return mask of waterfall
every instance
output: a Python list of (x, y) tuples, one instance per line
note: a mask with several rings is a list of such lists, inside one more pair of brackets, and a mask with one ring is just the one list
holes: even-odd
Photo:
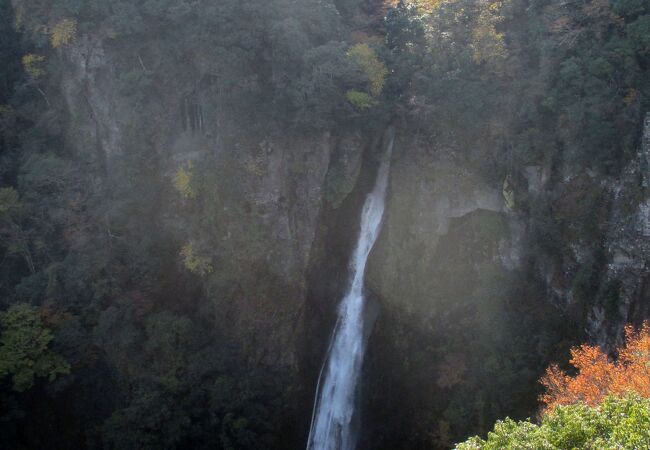
[(367, 196), (362, 211), (359, 238), (350, 263), (350, 286), (339, 307), (337, 320), (328, 351), (327, 358), (320, 373), (317, 387), (316, 398), (308, 441), (307, 450), (353, 450), (356, 442), (356, 435), (353, 425), (356, 392), (365, 350), (364, 327), (364, 297), (363, 292), (364, 276), (367, 259), (381, 229), (390, 160), (394, 139), (394, 130), (391, 126), (384, 135), (384, 150), (377, 174), (375, 185), (371, 193)]

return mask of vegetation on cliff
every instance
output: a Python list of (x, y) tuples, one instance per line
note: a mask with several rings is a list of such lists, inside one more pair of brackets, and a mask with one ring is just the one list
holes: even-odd
[[(622, 305), (620, 280), (602, 281), (607, 264), (605, 238), (611, 200), (607, 187), (637, 155), (642, 117), (650, 108), (650, 4), (643, 0), (475, 0), (429, 0), (386, 2), (366, 0), (146, 0), (0, 0), (0, 310), (0, 441), (5, 448), (282, 449), (303, 446), (314, 375), (304, 357), (303, 343), (327, 338), (305, 329), (305, 267), (322, 254), (294, 256), (318, 240), (296, 216), (319, 213), (320, 192), (327, 192), (335, 210), (349, 197), (362, 170), (332, 170), (326, 148), (350, 129), (360, 136), (338, 163), (343, 166), (373, 144), (366, 135), (392, 121), (425, 150), (425, 163), (411, 154), (415, 148), (396, 148), (396, 158), (409, 159), (426, 169), (443, 160), (494, 185), (509, 187), (508, 214), (527, 220), (524, 265), (513, 271), (498, 264), (498, 254), (510, 231), (506, 213), (480, 210), (454, 220), (436, 255), (446, 262), (430, 270), (419, 254), (397, 255), (425, 268), (401, 287), (405, 308), (385, 307), (386, 325), (369, 344), (383, 346), (374, 358), (391, 368), (369, 382), (367, 429), (376, 431), (364, 441), (369, 449), (445, 448), (471, 434), (486, 432), (499, 417), (527, 418), (537, 406), (537, 380), (551, 360), (562, 361), (569, 346), (584, 339), (588, 314), (595, 303), (605, 305), (605, 323), (617, 323)], [(607, 420), (620, 409), (647, 414), (645, 399), (599, 399), (590, 406), (558, 407), (531, 435), (557, 429), (565, 418), (602, 423), (602, 428), (625, 426)], [(551, 175), (537, 194), (525, 174), (529, 166)], [(552, 368), (546, 380), (582, 394), (563, 374)], [(646, 198), (641, 180), (634, 180), (630, 209)], [(498, 429), (519, 435), (537, 426), (507, 422)], [(427, 301), (409, 305), (416, 284), (429, 290)], [(567, 291), (568, 305), (551, 304), (549, 291)], [(281, 139), (297, 142), (273, 166)], [(430, 232), (397, 222), (411, 236)]]
[(546, 387), (541, 399), (545, 406), (539, 425), (526, 421), (517, 422), (510, 419), (498, 422), (485, 440), (476, 436), (457, 446), (457, 450), (524, 449), (565, 449), (570, 448), (593, 449), (638, 449), (650, 446), (650, 328), (647, 323), (637, 332), (630, 325), (626, 329), (626, 343), (617, 350), (617, 358), (613, 362), (600, 348), (584, 344), (571, 350), (572, 375), (552, 364), (540, 382)]
[(498, 422), (486, 440), (475, 437), (457, 446), (456, 450), (509, 450), (528, 449), (543, 450), (566, 449), (634, 449), (647, 448), (650, 444), (650, 400), (633, 394), (622, 397), (608, 396), (597, 408), (582, 404), (557, 407), (554, 411), (544, 415), (539, 425), (524, 421), (516, 422), (510, 419)]

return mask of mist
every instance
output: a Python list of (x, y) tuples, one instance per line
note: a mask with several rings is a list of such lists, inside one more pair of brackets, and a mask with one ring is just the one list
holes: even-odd
[(650, 441), (650, 374), (647, 370), (650, 303), (650, 3), (644, 0), (129, 0), (0, 0), (0, 449), (395, 450), (405, 449), (642, 448)]

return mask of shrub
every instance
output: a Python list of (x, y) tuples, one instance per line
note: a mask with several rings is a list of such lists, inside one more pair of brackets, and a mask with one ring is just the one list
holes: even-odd
[(347, 99), (359, 110), (365, 110), (370, 108), (376, 105), (377, 101), (367, 93), (362, 92), (354, 90), (349, 90), (346, 94)]
[(650, 448), (650, 400), (631, 393), (623, 397), (608, 396), (599, 407), (592, 407), (582, 403), (559, 407), (543, 417), (539, 425), (526, 421), (516, 422), (510, 419), (497, 422), (493, 431), (489, 432), (486, 441), (476, 436), (456, 446), (457, 450), (511, 450), (579, 449), (619, 449)]
[(60, 374), (70, 373), (70, 365), (58, 354), (49, 349), (49, 345), (53, 338), (51, 331), (44, 326), (37, 310), (29, 305), (20, 303), (11, 306), (8, 311), (0, 314), (0, 323), (2, 330), (0, 337), (0, 377), (8, 375), (12, 376), (14, 390), (20, 392), (27, 390), (33, 385), (36, 377), (47, 377), (51, 382)]

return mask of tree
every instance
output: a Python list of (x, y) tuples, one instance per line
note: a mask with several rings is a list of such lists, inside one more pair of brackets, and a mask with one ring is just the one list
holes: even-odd
[(72, 42), (76, 36), (77, 28), (77, 22), (73, 19), (66, 18), (58, 22), (50, 31), (50, 40), (53, 48), (59, 48)]
[(388, 70), (385, 65), (378, 57), (374, 50), (365, 43), (353, 45), (348, 51), (347, 55), (361, 70), (369, 82), (371, 94), (376, 97), (381, 94), (388, 74)]
[(479, 437), (473, 437), (457, 446), (456, 450), (519, 450), (524, 449), (539, 450), (572, 449), (637, 449), (650, 447), (650, 400), (633, 394), (620, 398), (613, 396), (607, 397), (600, 407), (591, 407), (582, 403), (559, 407), (544, 417), (539, 425), (526, 421), (516, 422), (510, 419), (498, 422), (485, 441)]
[(349, 90), (346, 94), (347, 99), (354, 105), (357, 109), (362, 110), (368, 109), (377, 104), (377, 101), (373, 97), (366, 93), (354, 90)]
[(0, 315), (0, 324), (3, 330), (0, 336), (0, 378), (11, 374), (13, 382), (13, 389), (19, 392), (29, 389), (33, 385), (35, 377), (47, 377), (51, 382), (60, 374), (67, 374), (70, 370), (70, 366), (60, 355), (48, 348), (53, 336), (50, 330), (44, 326), (37, 310), (29, 305), (23, 303), (14, 305)]
[(541, 380), (546, 389), (546, 393), (540, 397), (547, 410), (551, 410), (560, 405), (565, 405), (582, 402), (592, 406), (600, 404), (607, 395), (622, 395), (629, 391), (633, 391), (646, 398), (650, 398), (650, 327), (646, 322), (639, 331), (635, 331), (631, 326), (626, 327), (626, 344), (618, 350), (618, 357), (617, 361), (611, 361), (608, 357), (599, 347), (587, 345), (572, 349), (570, 362), (577, 371), (577, 375), (571, 376), (554, 364), (550, 366)]

